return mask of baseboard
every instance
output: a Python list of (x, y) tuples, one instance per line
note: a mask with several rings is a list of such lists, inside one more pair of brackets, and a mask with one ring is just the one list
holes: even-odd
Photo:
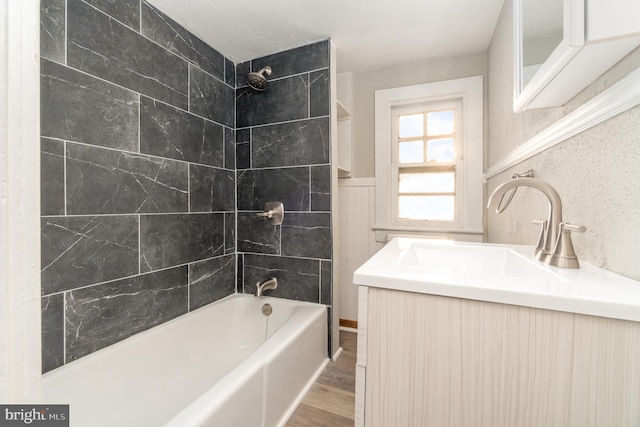
[(358, 326), (358, 322), (356, 320), (340, 319), (339, 322), (339, 326), (348, 328), (355, 329), (357, 330)]

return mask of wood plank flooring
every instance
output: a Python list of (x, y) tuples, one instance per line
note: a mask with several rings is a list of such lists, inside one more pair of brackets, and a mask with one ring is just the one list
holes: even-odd
[(355, 403), (355, 375), (357, 340), (357, 333), (340, 331), (340, 345), (344, 350), (335, 362), (330, 363), (301, 403), (288, 422), (285, 427), (353, 427), (354, 423)]

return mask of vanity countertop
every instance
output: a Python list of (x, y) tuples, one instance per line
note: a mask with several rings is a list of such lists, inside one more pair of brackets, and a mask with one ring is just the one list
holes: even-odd
[(516, 305), (635, 321), (640, 321), (640, 282), (616, 274), (582, 261), (580, 269), (564, 269), (550, 266), (532, 259), (533, 246), (491, 244), (406, 238), (395, 238), (354, 272), (354, 283), (358, 285)]

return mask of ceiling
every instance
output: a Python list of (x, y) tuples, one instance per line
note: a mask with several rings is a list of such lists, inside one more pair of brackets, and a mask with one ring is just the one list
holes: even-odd
[(338, 72), (359, 72), (387, 68), (437, 58), (463, 55), (487, 50), (504, 0), (273, 0), (269, 1), (247, 0), (146, 0), (236, 63), (330, 38), (336, 46)]

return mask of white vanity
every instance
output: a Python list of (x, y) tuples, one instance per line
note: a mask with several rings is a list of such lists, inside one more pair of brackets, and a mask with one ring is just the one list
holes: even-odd
[(580, 426), (640, 426), (640, 283), (585, 263), (577, 270), (559, 269), (531, 259), (532, 247), (397, 238), (393, 240), (354, 273), (354, 283), (359, 284), (358, 346), (356, 392), (356, 426)]

